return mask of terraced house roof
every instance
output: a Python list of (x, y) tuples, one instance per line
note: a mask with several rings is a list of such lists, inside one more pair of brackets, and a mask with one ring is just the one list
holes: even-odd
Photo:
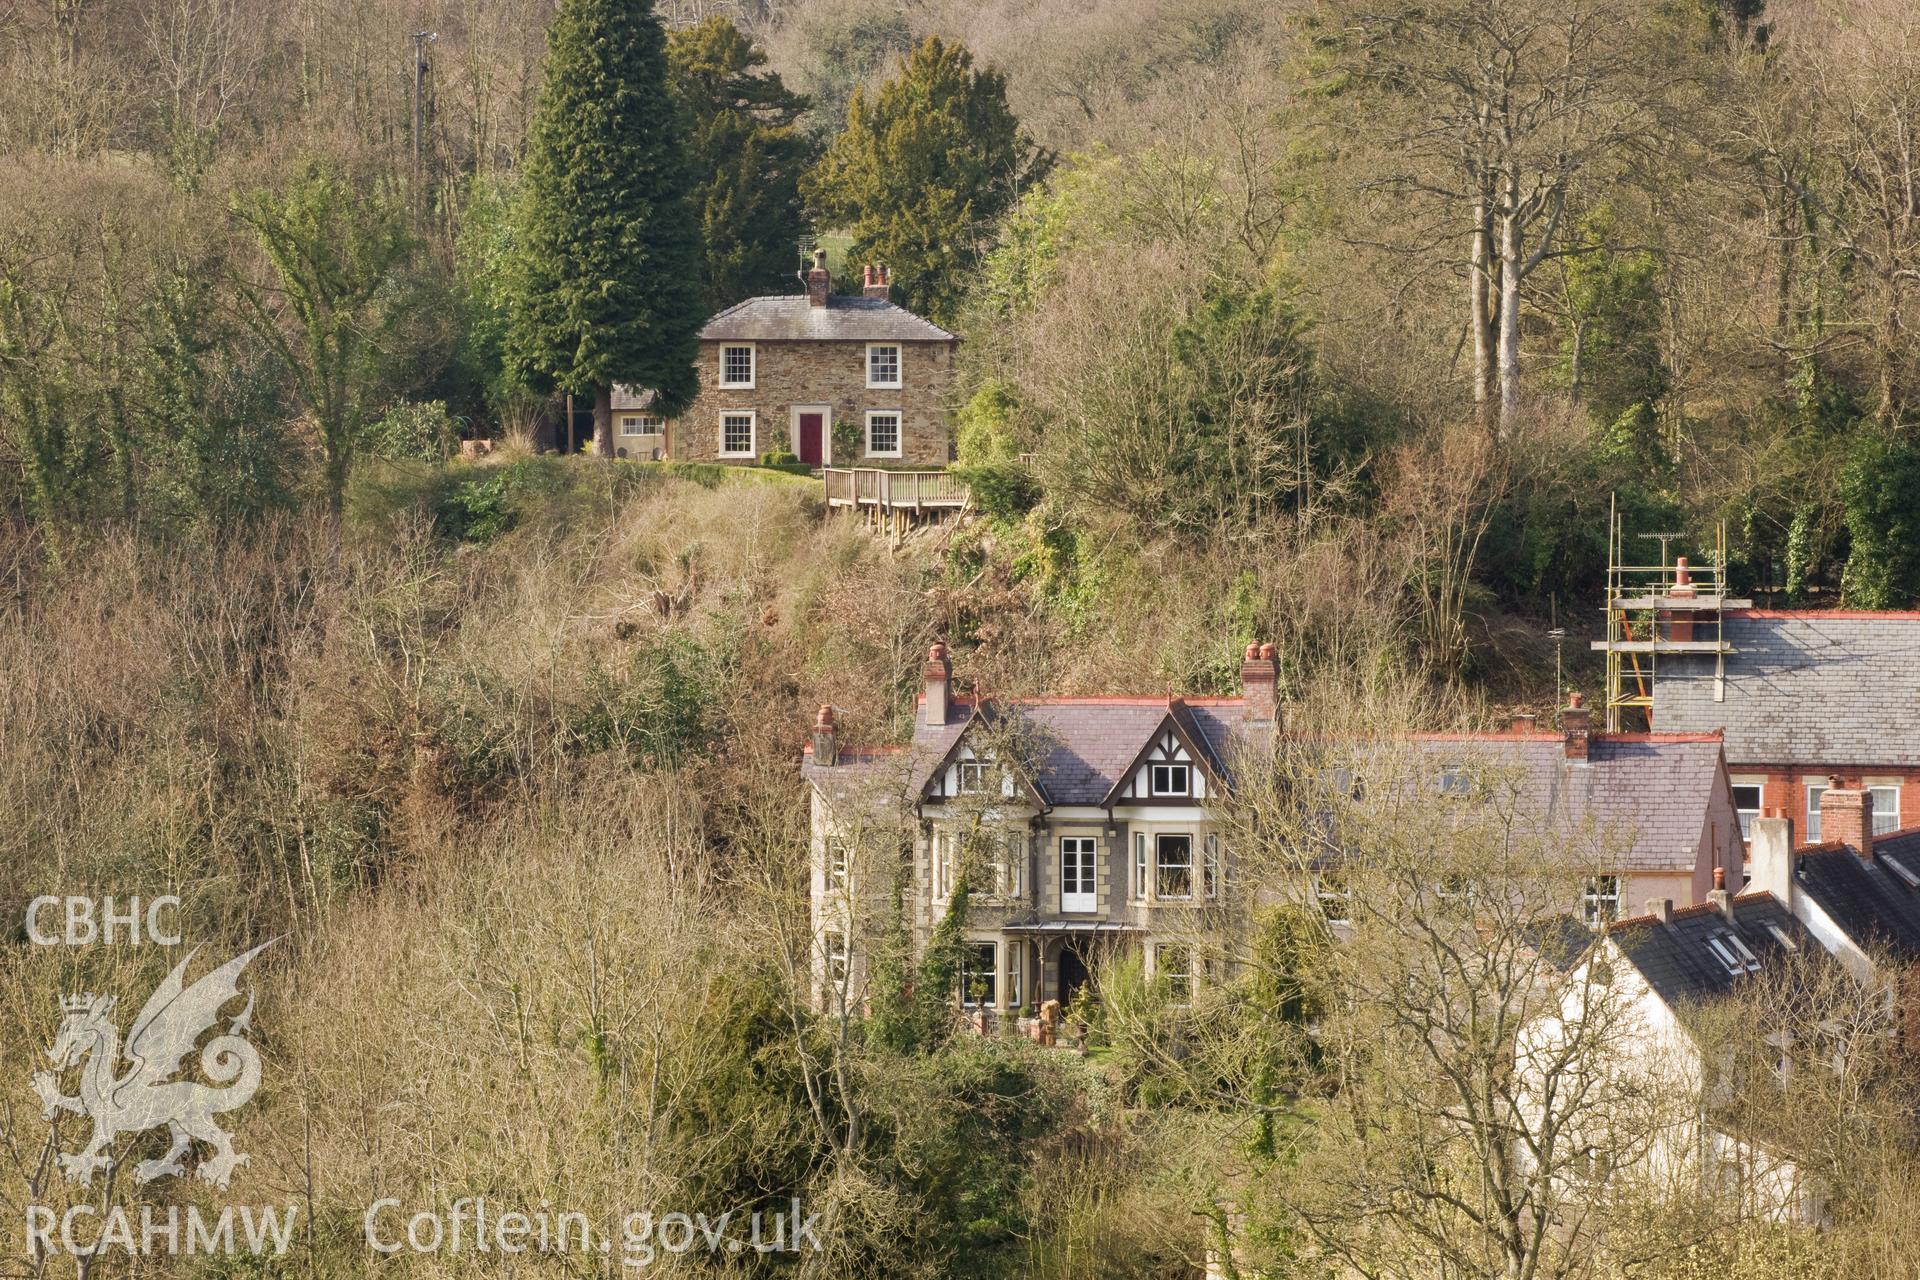
[(1684, 732), (1724, 731), (1727, 759), (1737, 764), (1781, 764), (1920, 766), (1920, 613), (1788, 612), (1752, 610), (1728, 613), (1722, 634), (1734, 650), (1725, 659), (1724, 699), (1716, 701), (1714, 663), (1710, 658), (1689, 656), (1661, 657), (1653, 692), (1652, 724), (1658, 730)]

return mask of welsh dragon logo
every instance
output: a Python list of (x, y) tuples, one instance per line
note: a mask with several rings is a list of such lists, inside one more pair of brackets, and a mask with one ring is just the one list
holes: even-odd
[[(107, 1151), (117, 1135), (167, 1127), (172, 1144), (164, 1156), (137, 1164), (134, 1175), (142, 1183), (181, 1173), (196, 1141), (213, 1146), (214, 1154), (198, 1163), (197, 1177), (223, 1189), (248, 1157), (235, 1151), (231, 1135), (214, 1123), (213, 1116), (242, 1107), (259, 1088), (262, 1061), (246, 1038), (254, 1003), (251, 993), (243, 1010), (200, 1051), (203, 1075), (222, 1087), (172, 1079), (203, 1034), (219, 1022), (221, 1008), (239, 995), (238, 977), (269, 942), (233, 959), (187, 986), (184, 973), (199, 948), (190, 951), (156, 988), (131, 1026), (123, 1048), (112, 1014), (118, 1000), (110, 996), (79, 995), (62, 998), (64, 1019), (49, 1054), (54, 1070), (37, 1072), (32, 1080), (49, 1121), (62, 1109), (90, 1117), (95, 1130), (83, 1151), (58, 1157), (67, 1180), (89, 1186), (95, 1172), (112, 1163)], [(60, 1075), (84, 1060), (77, 1097), (60, 1094)]]

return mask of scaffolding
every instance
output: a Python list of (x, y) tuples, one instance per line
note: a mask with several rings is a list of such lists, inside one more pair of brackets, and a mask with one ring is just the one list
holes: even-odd
[(1639, 534), (1639, 540), (1660, 542), (1659, 564), (1629, 563), (1622, 522), (1615, 503), (1610, 503), (1610, 526), (1606, 588), (1607, 638), (1591, 642), (1592, 649), (1606, 653), (1606, 731), (1615, 733), (1650, 728), (1654, 685), (1663, 654), (1713, 658), (1715, 701), (1724, 697), (1725, 659), (1734, 650), (1724, 637), (1723, 623), (1725, 610), (1751, 608), (1751, 601), (1726, 596), (1726, 535), (1724, 522), (1717, 527), (1704, 564), (1692, 564), (1686, 555), (1673, 555), (1674, 543), (1686, 543), (1687, 535), (1667, 532)]

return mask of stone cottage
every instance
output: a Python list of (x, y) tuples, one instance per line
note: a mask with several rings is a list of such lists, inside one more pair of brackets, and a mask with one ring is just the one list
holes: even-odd
[(822, 249), (807, 274), (805, 294), (751, 297), (714, 315), (698, 334), (699, 395), (684, 413), (670, 421), (651, 411), (651, 393), (616, 386), (613, 402), (615, 456), (734, 463), (753, 463), (769, 453), (785, 451), (815, 466), (944, 467), (950, 458), (946, 406), (958, 338), (892, 301), (887, 267), (867, 266), (859, 295), (836, 294)]

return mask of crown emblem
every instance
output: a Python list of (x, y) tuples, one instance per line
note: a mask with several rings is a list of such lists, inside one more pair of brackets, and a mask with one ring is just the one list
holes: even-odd
[(64, 1012), (84, 1012), (89, 1011), (95, 998), (92, 994), (73, 994), (61, 998), (61, 1006)]

